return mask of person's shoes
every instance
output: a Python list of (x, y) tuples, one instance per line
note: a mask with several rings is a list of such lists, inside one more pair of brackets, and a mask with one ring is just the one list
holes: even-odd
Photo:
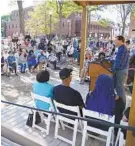
[(84, 84), (84, 81), (82, 79), (79, 84)]
[(15, 75), (18, 76), (17, 72)]

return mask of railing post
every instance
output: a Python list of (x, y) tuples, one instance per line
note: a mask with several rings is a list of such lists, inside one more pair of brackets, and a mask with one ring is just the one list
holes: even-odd
[[(129, 121), (129, 125), (135, 127), (135, 76), (134, 79), (134, 84), (132, 96), (132, 102), (130, 110)], [(126, 142), (126, 146), (134, 146), (135, 144), (135, 136), (134, 136), (132, 131), (128, 131), (127, 133)]]

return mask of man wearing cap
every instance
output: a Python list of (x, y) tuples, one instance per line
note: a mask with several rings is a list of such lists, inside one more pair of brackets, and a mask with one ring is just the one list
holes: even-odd
[[(59, 85), (55, 87), (54, 88), (53, 93), (54, 91), (54, 100), (56, 100), (56, 102), (71, 106), (79, 106), (81, 110), (84, 106), (84, 102), (83, 102), (81, 94), (77, 91), (70, 87), (70, 85), (72, 78), (72, 69), (64, 68), (59, 72), (59, 75), (62, 81), (62, 84)], [(61, 109), (59, 109), (60, 112), (70, 114), (74, 114), (74, 113), (67, 110)]]

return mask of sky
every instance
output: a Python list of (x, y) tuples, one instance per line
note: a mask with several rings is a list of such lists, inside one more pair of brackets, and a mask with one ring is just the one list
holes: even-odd
[[(1, 4), (0, 5), (0, 13), (1, 15), (8, 14), (13, 10), (14, 10), (18, 9), (17, 5), (15, 6), (11, 6), (9, 5), (10, 1), (13, 1), (11, 0), (3, 0)], [(109, 11), (111, 10), (109, 9), (108, 9), (103, 12), (98, 13), (101, 14), (102, 17), (107, 18), (115, 22), (119, 21), (118, 20), (117, 16), (117, 12), (115, 10), (113, 13)], [(37, 2), (40, 2), (42, 0), (33, 0), (35, 1), (31, 0), (24, 0), (23, 6), (24, 8), (27, 7), (31, 6)], [(14, 1), (16, 0), (12, 0)]]

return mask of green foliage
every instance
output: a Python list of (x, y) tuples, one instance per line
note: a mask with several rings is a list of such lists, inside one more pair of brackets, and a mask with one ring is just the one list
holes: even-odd
[[(45, 34), (49, 34), (50, 32), (50, 13), (52, 10), (51, 23), (51, 27), (53, 31), (54, 27), (54, 25), (55, 27), (57, 22), (58, 24), (59, 18), (58, 2), (56, 1), (43, 1), (43, 2), (35, 7), (34, 11), (29, 13), (30, 18), (26, 23), (26, 31), (29, 31), (33, 33), (34, 34), (38, 33)], [(80, 12), (82, 11), (82, 7), (78, 6), (71, 1), (62, 1), (62, 7), (61, 11), (62, 15), (60, 16), (64, 17), (68, 17), (72, 12)]]
[(11, 19), (10, 15), (5, 15), (1, 16), (1, 21), (3, 21), (7, 22), (11, 20)]
[(1, 31), (2, 37), (6, 37), (6, 22), (9, 22), (11, 18), (10, 15), (4, 15), (2, 16), (1, 17)]
[[(39, 33), (43, 34), (47, 34), (49, 33), (50, 21), (50, 11), (52, 11), (52, 7), (49, 6), (49, 2), (45, 1), (43, 2), (37, 6), (35, 7), (34, 11), (29, 13), (30, 18), (26, 23), (26, 30), (32, 32), (34, 34)], [(52, 15), (52, 24), (56, 23), (57, 21), (57, 20), (54, 13)], [(55, 25), (52, 25), (52, 30), (54, 26)]]
[(135, 18), (135, 4), (134, 4), (132, 9), (132, 13)]
[(103, 27), (107, 27), (111, 25), (112, 23), (113, 22), (108, 19), (104, 19), (104, 18), (100, 20), (99, 19), (98, 24), (101, 25)]

